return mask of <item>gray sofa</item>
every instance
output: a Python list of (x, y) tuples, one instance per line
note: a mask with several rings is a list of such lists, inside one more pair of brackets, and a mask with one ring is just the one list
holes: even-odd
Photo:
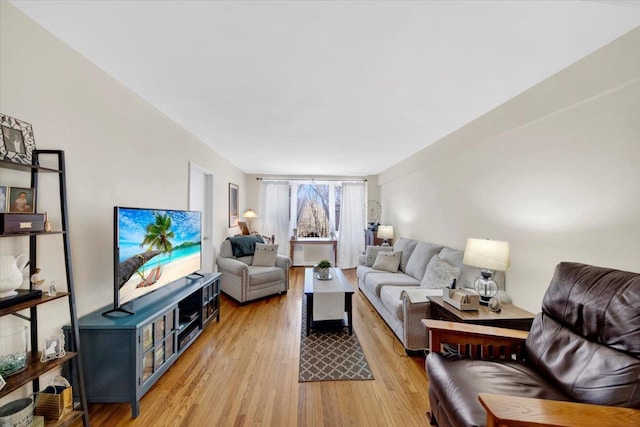
[[(358, 287), (403, 344), (406, 350), (413, 351), (428, 349), (428, 337), (421, 320), (430, 316), (428, 296), (442, 296), (444, 283), (440, 280), (433, 280), (434, 266), (438, 263), (433, 258), (438, 255), (440, 263), (445, 262), (454, 269), (458, 269), (457, 287), (473, 288), (473, 282), (480, 273), (480, 269), (462, 264), (464, 251), (448, 248), (441, 245), (404, 238), (399, 238), (390, 250), (402, 252), (398, 272), (375, 270), (372, 265), (372, 253), (381, 249), (367, 246), (367, 254), (360, 256), (357, 268)], [(505, 302), (512, 302), (505, 291), (505, 278), (503, 272), (496, 272), (494, 277), (499, 289), (498, 298)], [(433, 259), (433, 265), (427, 268)]]

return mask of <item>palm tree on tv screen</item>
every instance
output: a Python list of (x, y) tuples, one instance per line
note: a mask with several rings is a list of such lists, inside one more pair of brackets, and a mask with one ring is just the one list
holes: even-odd
[(155, 222), (146, 226), (146, 233), (140, 246), (149, 245), (147, 251), (150, 251), (155, 248), (163, 253), (172, 252), (173, 246), (169, 239), (173, 239), (175, 237), (174, 233), (171, 229), (172, 222), (171, 217), (167, 214), (161, 215), (157, 213), (155, 215)]
[(171, 230), (172, 222), (171, 217), (167, 214), (162, 215), (155, 212), (155, 221), (146, 225), (145, 236), (140, 244), (140, 248), (148, 244), (147, 250), (140, 254), (135, 255), (120, 263), (119, 274), (119, 285), (120, 289), (135, 273), (142, 278), (142, 282), (136, 286), (141, 287), (153, 285), (159, 277), (162, 271), (162, 266), (158, 265), (145, 277), (144, 264), (152, 258), (161, 253), (171, 253), (173, 249), (173, 245), (170, 240), (174, 238), (175, 234)]

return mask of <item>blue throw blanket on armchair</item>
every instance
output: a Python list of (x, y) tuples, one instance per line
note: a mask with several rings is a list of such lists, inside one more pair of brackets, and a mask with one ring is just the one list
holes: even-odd
[(240, 236), (229, 237), (226, 239), (230, 241), (232, 248), (233, 256), (236, 257), (250, 256), (254, 254), (255, 250), (255, 243), (264, 243), (264, 240), (260, 236), (248, 235), (242, 235)]

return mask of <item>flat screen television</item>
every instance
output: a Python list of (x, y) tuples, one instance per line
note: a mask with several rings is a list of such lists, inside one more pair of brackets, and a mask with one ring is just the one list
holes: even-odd
[(201, 211), (189, 211), (119, 207), (115, 206), (114, 214), (114, 311), (129, 312), (121, 308), (123, 305), (180, 279), (195, 273), (201, 268)]

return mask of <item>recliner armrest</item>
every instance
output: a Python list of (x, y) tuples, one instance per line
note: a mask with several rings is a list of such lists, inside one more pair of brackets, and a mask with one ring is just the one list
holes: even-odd
[(479, 393), (478, 398), (487, 413), (487, 426), (493, 425), (498, 426), (522, 426), (526, 425), (545, 426), (566, 426), (573, 425), (577, 426), (592, 425), (640, 426), (640, 410), (636, 409), (571, 402), (530, 398), (483, 393)]
[(242, 274), (248, 275), (248, 265), (245, 263), (232, 258), (219, 257), (216, 259), (216, 263), (219, 269), (224, 270), (236, 275), (244, 275)]
[(430, 351), (440, 353), (442, 344), (448, 344), (456, 349), (460, 355), (478, 358), (491, 359), (509, 359), (513, 356), (520, 361), (524, 358), (525, 351), (525, 341), (529, 333), (525, 331), (471, 324), (427, 319), (423, 319), (422, 323), (427, 329), (429, 333)]

